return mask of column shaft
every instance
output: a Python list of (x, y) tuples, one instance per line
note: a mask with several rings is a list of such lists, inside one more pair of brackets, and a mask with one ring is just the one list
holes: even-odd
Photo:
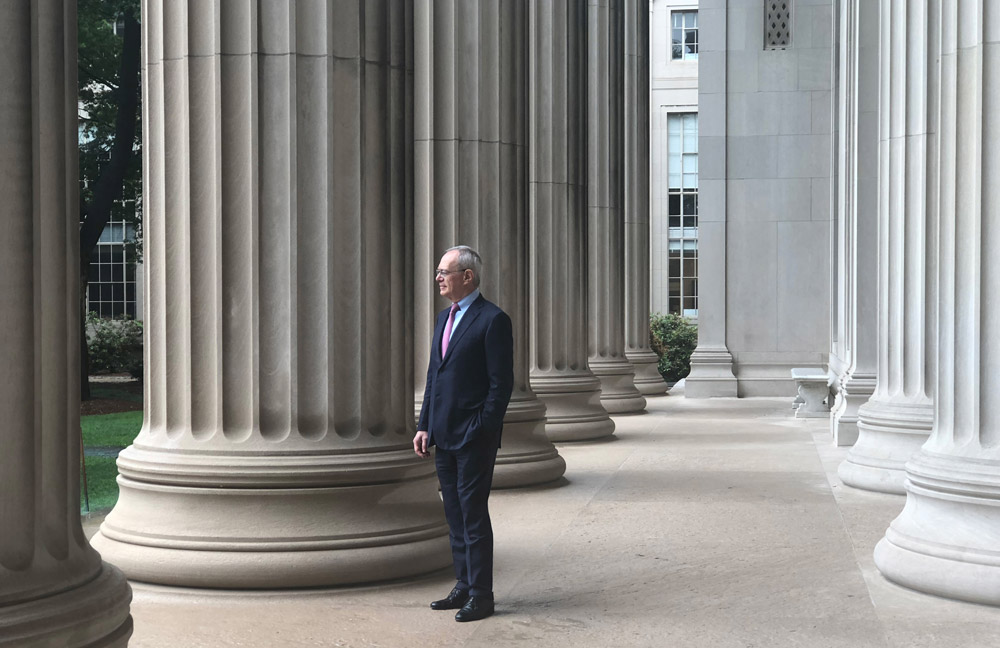
[(726, 231), (727, 209), (727, 109), (728, 7), (726, 2), (717, 2), (699, 10), (699, 121), (698, 289), (698, 345), (691, 357), (691, 371), (685, 382), (685, 396), (689, 398), (722, 397), (737, 397), (737, 381), (733, 372), (733, 358), (727, 346), (727, 248)]
[(657, 369), (659, 358), (649, 345), (650, 287), (650, 141), (649, 0), (625, 0), (625, 191), (624, 196), (625, 242), (625, 353), (635, 371), (634, 384), (643, 395), (664, 395), (668, 387)]
[(411, 3), (382, 0), (286, 4), (147, 0), (144, 14), (146, 107), (146, 243), (147, 399), (144, 426), (134, 444), (119, 456), (121, 496), (94, 541), (135, 580), (186, 586), (264, 588), (344, 584), (408, 576), (449, 564), (447, 531), (436, 495), (432, 466), (412, 455), (411, 376), (406, 359), (412, 355), (406, 254), (411, 234), (409, 203)]
[(416, 14), (416, 218), (415, 291), (417, 307), (415, 368), (418, 394), (422, 395), (435, 313), (447, 306), (434, 289), (433, 269), (443, 251), (460, 243), (475, 248), (483, 258), (482, 294), (500, 306), (512, 318), (514, 337), (514, 392), (504, 420), (503, 443), (498, 456), (493, 485), (498, 488), (522, 486), (555, 480), (565, 472), (565, 462), (545, 434), (545, 406), (529, 388), (528, 197), (526, 143), (527, 131), (527, 1), (521, 0), (498, 2), (441, 2), (418, 0)]
[(936, 271), (937, 112), (933, 98), (938, 86), (937, 41), (927, 35), (936, 33), (938, 0), (882, 0), (880, 99), (880, 228), (879, 283), (880, 317), (878, 383), (872, 398), (859, 409), (859, 439), (838, 471), (844, 483), (863, 489), (903, 494), (904, 464), (928, 437), (933, 420), (932, 383), (934, 374)]
[(600, 382), (589, 369), (587, 346), (588, 327), (587, 306), (587, 238), (586, 157), (587, 133), (587, 6), (575, 0), (558, 0), (530, 4), (529, 29), (529, 189), (532, 314), (531, 319), (531, 387), (546, 406), (546, 433), (553, 442), (593, 439), (612, 435), (615, 425), (600, 402)]
[(1000, 73), (1000, 6), (968, 0), (940, 0), (940, 23), (936, 19), (928, 30), (929, 40), (941, 42), (940, 85), (930, 103), (940, 102), (940, 234), (938, 359), (934, 428), (924, 447), (906, 464), (906, 505), (875, 550), (875, 564), (887, 578), (905, 586), (937, 595), (1000, 606), (1000, 559), (996, 550), (1000, 531), (1000, 410), (996, 405), (1000, 385), (1000, 275), (995, 259), (1000, 252)]
[(125, 647), (133, 629), (129, 610), (130, 590), (121, 572), (103, 562), (84, 537), (80, 521), (79, 318), (79, 207), (77, 153), (77, 30), (75, 1), (42, 0), (32, 3), (4, 3), (0, 10), (0, 70), (5, 94), (0, 109), (0, 187), (6, 208), (0, 244), (0, 297), (3, 303), (4, 332), (0, 344), (4, 371), (0, 381), (0, 444), (0, 632), (0, 646)]
[(838, 115), (837, 227), (836, 318), (833, 329), (836, 333), (829, 368), (836, 373), (836, 397), (831, 416), (831, 436), (838, 446), (851, 446), (858, 438), (858, 409), (871, 398), (876, 386), (878, 361), (878, 283), (870, 279), (878, 274), (878, 198), (879, 8), (877, 3), (849, 0), (841, 4)]
[(624, 0), (590, 0), (589, 7), (588, 59), (588, 154), (589, 264), (588, 273), (589, 295), (589, 342), (590, 368), (602, 383), (601, 403), (610, 414), (644, 411), (645, 399), (634, 385), (634, 369), (625, 354), (625, 229), (624, 216), (625, 130), (624, 107)]

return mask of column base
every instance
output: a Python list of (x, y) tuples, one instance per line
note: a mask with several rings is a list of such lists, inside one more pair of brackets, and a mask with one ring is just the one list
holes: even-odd
[(565, 460), (559, 455), (558, 451), (546, 435), (546, 407), (532, 392), (515, 392), (508, 407), (505, 417), (500, 449), (498, 453), (492, 486), (498, 489), (523, 487), (551, 482), (563, 476), (566, 468)]
[(639, 392), (645, 396), (658, 396), (667, 394), (667, 385), (658, 370), (659, 357), (651, 350), (646, 349), (633, 352), (626, 351), (626, 357), (633, 366), (635, 374), (634, 383)]
[(702, 347), (698, 346), (692, 355), (691, 360), (691, 370), (685, 381), (685, 398), (738, 397), (738, 384), (733, 369), (733, 357), (725, 347), (720, 348)]
[(646, 406), (646, 401), (634, 384), (634, 372), (632, 364), (625, 358), (604, 360), (591, 358), (590, 365), (591, 370), (601, 383), (601, 404), (609, 414), (617, 414), (638, 413), (644, 411)]
[(121, 571), (105, 563), (96, 577), (80, 586), (58, 594), (22, 603), (0, 606), (0, 646), (36, 646), (42, 648), (125, 648), (133, 631), (133, 623), (129, 611), (131, 591)]
[(840, 383), (839, 396), (831, 417), (831, 437), (835, 445), (840, 447), (851, 446), (855, 444), (860, 434), (858, 425), (859, 421), (858, 413), (861, 406), (869, 401), (877, 386), (877, 378), (873, 375), (862, 375), (854, 374), (844, 376)]
[(119, 456), (119, 500), (91, 543), (132, 580), (166, 585), (209, 588), (246, 588), (269, 589), (343, 585), (415, 576), (451, 564), (447, 527), (439, 500), (433, 462), (416, 459), (408, 447), (348, 455), (201, 455), (132, 445)]
[(982, 604), (1000, 605), (1000, 554), (997, 550), (997, 539), (1000, 535), (1000, 462), (936, 454), (922, 449), (907, 464), (908, 483), (906, 504), (902, 512), (892, 523), (874, 553), (875, 564), (886, 578), (902, 586), (930, 594)]
[(614, 434), (615, 424), (601, 403), (601, 381), (589, 371), (576, 373), (533, 374), (531, 378), (532, 389), (546, 408), (545, 433), (552, 442), (586, 441), (608, 437)]
[(855, 488), (892, 494), (905, 494), (904, 484), (906, 477), (904, 468), (906, 463), (920, 448), (927, 439), (933, 425), (934, 406), (929, 402), (901, 403), (874, 399), (859, 408), (858, 421), (859, 436), (845, 461), (838, 467), (838, 474), (844, 483)]

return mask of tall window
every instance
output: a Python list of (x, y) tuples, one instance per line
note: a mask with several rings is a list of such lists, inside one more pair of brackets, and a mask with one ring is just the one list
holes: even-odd
[(698, 43), (698, 11), (672, 11), (672, 60), (697, 60), (699, 48)]
[(106, 226), (92, 255), (88, 271), (88, 310), (95, 312), (102, 317), (136, 317), (136, 290), (135, 263), (128, 260), (126, 252), (126, 241), (134, 240), (135, 235), (133, 226), (122, 221), (111, 221)]
[(698, 266), (698, 122), (697, 113), (677, 113), (668, 116), (668, 306), (670, 312), (693, 318), (698, 316), (698, 293), (697, 288)]

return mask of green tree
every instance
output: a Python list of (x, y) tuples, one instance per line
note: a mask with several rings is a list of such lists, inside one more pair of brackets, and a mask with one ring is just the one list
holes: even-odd
[(140, 13), (139, 0), (78, 0), (78, 31), (80, 130), (80, 223), (81, 301), (80, 310), (82, 399), (89, 399), (89, 363), (86, 333), (86, 298), (89, 267), (91, 256), (105, 227), (112, 218), (132, 223), (139, 234), (130, 247), (134, 255), (141, 250), (141, 107), (140, 78), (141, 32), (138, 17)]

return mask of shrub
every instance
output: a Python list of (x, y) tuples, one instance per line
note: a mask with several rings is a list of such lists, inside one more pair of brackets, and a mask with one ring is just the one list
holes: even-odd
[(685, 318), (675, 314), (663, 314), (653, 313), (650, 317), (650, 336), (651, 348), (659, 357), (658, 370), (666, 382), (672, 384), (687, 376), (690, 370), (690, 358), (697, 344), (697, 327)]
[(143, 347), (143, 330), (142, 323), (133, 319), (112, 320), (99, 317), (96, 313), (90, 312), (87, 319), (89, 364), (91, 373), (116, 373), (126, 371), (136, 378), (142, 379)]

